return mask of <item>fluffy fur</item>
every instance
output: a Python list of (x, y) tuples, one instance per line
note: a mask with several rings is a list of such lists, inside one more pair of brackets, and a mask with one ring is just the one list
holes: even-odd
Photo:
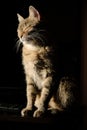
[(29, 15), (27, 18), (23, 18), (21, 15), (17, 14), (19, 23), (17, 29), (19, 41), (18, 47), (19, 46), (21, 42), (23, 46), (22, 49), (22, 63), (23, 63), (26, 80), (26, 91), (27, 103), (25, 108), (21, 111), (21, 115), (24, 116), (26, 116), (29, 112), (33, 111), (34, 105), (36, 108), (33, 114), (33, 117), (40, 117), (44, 114), (46, 110), (54, 110), (63, 111), (63, 108), (67, 108), (68, 105), (71, 104), (74, 99), (74, 97), (71, 91), (72, 88), (76, 85), (72, 83), (69, 78), (65, 77), (66, 78), (61, 79), (59, 85), (58, 84), (56, 80), (57, 80), (55, 67), (54, 68), (53, 56), (53, 52), (52, 48), (48, 42), (47, 43), (47, 39), (45, 36), (46, 32), (42, 28), (38, 28), (41, 22), (39, 13), (33, 6), (29, 6)]

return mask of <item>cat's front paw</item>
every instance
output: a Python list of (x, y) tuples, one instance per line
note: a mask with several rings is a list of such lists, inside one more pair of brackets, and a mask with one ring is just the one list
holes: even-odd
[(33, 115), (33, 117), (37, 117), (35, 118), (42, 117), (44, 115), (44, 111), (38, 110), (36, 110)]
[(21, 112), (21, 116), (24, 117), (28, 116), (32, 116), (32, 112), (33, 114), (32, 110), (31, 110), (26, 107), (27, 108), (22, 109)]

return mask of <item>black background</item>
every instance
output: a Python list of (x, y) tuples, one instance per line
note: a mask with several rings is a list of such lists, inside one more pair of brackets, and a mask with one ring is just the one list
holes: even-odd
[[(79, 87), (82, 87), (80, 86), (81, 68), (81, 50), (82, 44), (81, 46), (82, 28), (82, 18), (84, 14), (82, 12), (84, 6), (83, 5), (83, 0), (49, 0), (3, 0), (0, 4), (0, 103), (4, 102), (6, 103), (10, 102), (12, 103), (16, 102), (20, 103), (19, 102), (23, 103), (25, 99), (25, 79), (23, 69), (21, 62), (21, 52), (16, 52), (17, 32), (17, 28), (18, 22), (17, 17), (17, 13), (21, 14), (24, 18), (28, 16), (28, 8), (31, 4), (32, 5), (40, 12), (42, 18), (43, 16), (45, 20), (46, 20), (48, 24), (47, 26), (49, 29), (54, 42), (56, 47), (58, 50), (58, 56), (59, 54), (61, 60), (61, 64), (60, 71), (62, 72), (63, 76), (68, 74), (69, 75), (74, 75), (79, 83)], [(57, 58), (56, 56), (56, 60), (57, 62)]]
[[(55, 44), (56, 48), (58, 48), (58, 55), (60, 52), (61, 65), (60, 69), (63, 73), (63, 76), (68, 74), (73, 75), (77, 78), (78, 82), (80, 82), (80, 59), (81, 39), (81, 17), (82, 1), (74, 0), (65, 0), (67, 1), (61, 0), (62, 1), (50, 0), (52, 1), (46, 0), (42, 1), (42, 0), (17, 0), (9, 1), (11, 0), (6, 1), (6, 0), (2, 2), (0, 10), (0, 61), (0, 85), (1, 93), (0, 95), (2, 95), (1, 100), (5, 100), (5, 102), (9, 96), (11, 98), (7, 100), (12, 100), (12, 95), (18, 98), (18, 95), (20, 100), (20, 92), (21, 90), (25, 91), (25, 79), (23, 69), (21, 62), (21, 52), (16, 52), (17, 32), (17, 28), (18, 22), (17, 17), (17, 13), (21, 14), (23, 17), (27, 17), (29, 12), (28, 13), (28, 8), (31, 4), (32, 5), (40, 12), (41, 16), (42, 18), (43, 16), (46, 22), (47, 20), (48, 25), (47, 25), (50, 31), (52, 37)], [(57, 62), (57, 58), (56, 56), (56, 60)], [(15, 92), (14, 94), (11, 92)], [(6, 97), (7, 94), (7, 98), (4, 97)]]

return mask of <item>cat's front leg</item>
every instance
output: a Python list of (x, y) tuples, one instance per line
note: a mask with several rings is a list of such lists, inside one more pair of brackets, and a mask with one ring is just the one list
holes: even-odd
[(27, 98), (27, 103), (26, 107), (22, 109), (21, 113), (22, 117), (29, 115), (33, 114), (32, 113), (32, 111), (35, 99), (35, 89), (33, 84), (29, 83), (28, 82), (26, 92), (27, 96), (26, 94)]
[(33, 117), (41, 117), (44, 113), (46, 109), (47, 101), (50, 93), (51, 83), (52, 79), (53, 78), (49, 77), (48, 78), (44, 80), (42, 87), (41, 94), (39, 101), (38, 103), (37, 101), (37, 110), (34, 112)]

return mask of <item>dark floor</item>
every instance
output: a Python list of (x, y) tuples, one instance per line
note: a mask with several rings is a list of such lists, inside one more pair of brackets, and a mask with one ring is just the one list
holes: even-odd
[(47, 130), (45, 129), (49, 130), (51, 128), (61, 130), (81, 130), (85, 129), (83, 127), (83, 112), (80, 108), (80, 111), (78, 108), (78, 110), (71, 112), (72, 111), (67, 112), (59, 113), (56, 115), (52, 115), (48, 114), (45, 116), (41, 118), (37, 118), (27, 117), (24, 118), (19, 115), (21, 114), (16, 113), (18, 114), (6, 113), (8, 112), (2, 113), (0, 115), (0, 130), (1, 130), (2, 127), (2, 130), (4, 129), (8, 130), (6, 129), (12, 130), (25, 129), (23, 130), (31, 129), (35, 129), (33, 128), (40, 130)]

